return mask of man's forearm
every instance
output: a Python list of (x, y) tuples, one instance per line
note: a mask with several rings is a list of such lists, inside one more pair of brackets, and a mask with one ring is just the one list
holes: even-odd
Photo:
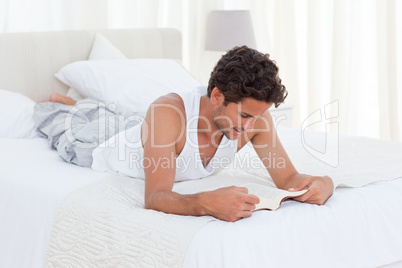
[(149, 197), (145, 201), (145, 208), (159, 211), (172, 214), (198, 216), (207, 215), (203, 201), (204, 195), (207, 193), (201, 193), (184, 195), (171, 191), (159, 191), (154, 193)]
[(289, 190), (290, 188), (294, 188), (298, 186), (305, 178), (309, 177), (308, 175), (302, 174), (297, 173), (288, 178), (288, 180), (282, 184), (276, 186), (280, 189), (287, 190)]
[(255, 208), (255, 204), (259, 204), (259, 197), (249, 194), (247, 188), (242, 187), (230, 186), (210, 191), (188, 195), (182, 195), (175, 192), (165, 190), (163, 191), (157, 191), (145, 197), (145, 208), (173, 214), (199, 216), (210, 215), (222, 220), (233, 222), (242, 218), (251, 216), (252, 212)]

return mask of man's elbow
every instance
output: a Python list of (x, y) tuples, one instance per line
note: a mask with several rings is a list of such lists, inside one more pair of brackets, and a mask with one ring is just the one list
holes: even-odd
[(159, 211), (161, 210), (161, 206), (164, 199), (166, 200), (167, 195), (166, 191), (160, 190), (161, 191), (156, 191), (150, 194), (146, 194), (144, 198), (144, 208), (147, 209), (157, 210)]
[(157, 192), (153, 193), (149, 195), (145, 195), (144, 200), (144, 208), (147, 209), (151, 209), (155, 210), (155, 195), (157, 195)]
[(145, 200), (144, 204), (144, 208), (147, 209), (153, 209), (153, 207), (149, 201)]

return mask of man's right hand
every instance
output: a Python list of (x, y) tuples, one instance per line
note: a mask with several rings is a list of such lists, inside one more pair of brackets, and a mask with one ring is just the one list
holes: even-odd
[(219, 219), (231, 222), (234, 222), (240, 219), (251, 216), (256, 204), (260, 202), (259, 198), (256, 196), (248, 193), (248, 189), (243, 187), (230, 186), (230, 187), (221, 188), (210, 192), (205, 192), (201, 194), (201, 203), (204, 209), (204, 214), (211, 215)]

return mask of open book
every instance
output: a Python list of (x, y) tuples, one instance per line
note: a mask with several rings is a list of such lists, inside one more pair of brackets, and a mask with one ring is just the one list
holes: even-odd
[(260, 203), (255, 205), (257, 206), (254, 211), (264, 209), (274, 210), (278, 209), (283, 201), (288, 198), (293, 197), (300, 196), (307, 192), (307, 189), (299, 191), (293, 192), (272, 187), (258, 184), (249, 183), (241, 186), (248, 188), (249, 194), (254, 194), (260, 198)]

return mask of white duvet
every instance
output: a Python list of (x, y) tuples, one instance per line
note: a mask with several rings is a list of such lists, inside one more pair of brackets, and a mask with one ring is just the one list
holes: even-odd
[[(376, 267), (380, 265), (402, 260), (402, 223), (400, 205), (402, 201), (402, 178), (386, 182), (379, 182), (355, 189), (345, 188), (336, 190), (333, 197), (323, 206), (317, 206), (291, 201), (285, 202), (279, 210), (274, 212), (266, 211), (255, 212), (252, 217), (233, 223), (212, 220), (199, 229), (196, 223), (196, 231), (190, 230), (187, 250), (182, 253), (183, 267), (324, 267), (365, 267)], [(43, 267), (50, 237), (53, 220), (60, 204), (68, 194), (72, 194), (100, 181), (106, 174), (64, 163), (55, 152), (48, 149), (45, 141), (40, 139), (31, 140), (0, 140), (2, 169), (0, 175), (0, 267)], [(360, 147), (368, 149), (360, 152), (362, 156), (369, 154), (368, 144), (377, 145), (377, 153), (390, 159), (375, 166), (370, 163), (370, 158), (366, 157), (369, 164), (361, 177), (358, 174), (362, 168), (357, 169), (347, 181), (336, 180), (344, 185), (363, 185), (376, 180), (389, 180), (400, 176), (400, 144), (390, 144), (385, 142), (370, 140), (363, 140)], [(297, 168), (303, 172), (316, 170), (315, 175), (323, 171), (340, 179), (353, 170), (353, 166), (341, 161), (343, 170), (331, 169), (325, 170), (325, 165), (306, 166), (308, 158), (296, 160), (292, 157), (304, 154), (295, 140), (298, 134), (292, 130), (286, 130), (281, 133), (282, 140)], [(245, 178), (263, 176), (263, 170), (255, 169), (251, 171), (227, 170), (219, 174), (223, 184), (235, 184)], [(205, 189), (216, 187), (211, 182), (214, 178), (204, 180)], [(187, 192), (178, 184), (174, 190)], [(348, 144), (359, 145), (358, 139)], [(348, 152), (350, 159), (357, 158)], [(359, 167), (365, 160), (361, 157)], [(365, 174), (374, 174), (367, 178)], [(104, 267), (109, 267), (106, 260)], [(196, 233), (191, 240), (192, 232)], [(238, 175), (238, 180), (232, 176)], [(113, 228), (108, 231), (113, 233)]]

